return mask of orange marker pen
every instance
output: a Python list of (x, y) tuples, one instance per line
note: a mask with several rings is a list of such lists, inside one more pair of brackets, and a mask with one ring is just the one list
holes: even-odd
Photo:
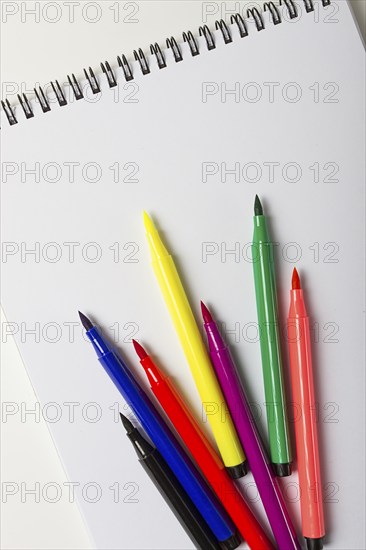
[(307, 543), (308, 550), (321, 550), (323, 546), (323, 538), (325, 534), (323, 508), (323, 501), (316, 420), (316, 410), (312, 366), (311, 343), (309, 323), (299, 277), (296, 269), (294, 269), (290, 294), (290, 306), (288, 318), (288, 339), (290, 362), (292, 393), (295, 412), (294, 419), (298, 465), (302, 527), (302, 531)]

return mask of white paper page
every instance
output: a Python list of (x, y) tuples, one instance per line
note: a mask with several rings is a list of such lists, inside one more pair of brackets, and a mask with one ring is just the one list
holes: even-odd
[[(53, 102), (51, 112), (45, 114), (34, 103), (35, 117), (26, 121), (19, 107), (16, 112), (19, 123), (10, 128), (2, 114), (3, 159), (2, 172), (3, 304), (9, 324), (3, 327), (3, 338), (13, 331), (70, 480), (78, 484), (74, 490), (98, 549), (193, 548), (191, 543), (139, 465), (119, 421), (117, 405), (124, 402), (98, 362), (79, 325), (78, 308), (91, 317), (116, 344), (138, 378), (147, 386), (131, 344), (131, 338), (139, 339), (172, 376), (200, 418), (201, 409), (198, 395), (153, 273), (142, 221), (142, 212), (145, 208), (153, 217), (177, 263), (198, 320), (200, 299), (204, 299), (224, 326), (250, 399), (259, 411), (259, 428), (266, 434), (265, 407), (250, 248), (254, 197), (258, 192), (269, 219), (273, 240), (278, 243), (276, 258), (281, 319), (285, 327), (292, 270), (295, 265), (303, 278), (314, 335), (313, 346), (326, 517), (327, 549), (364, 548), (363, 456), (361, 450), (364, 437), (363, 285), (364, 247), (364, 51), (347, 4), (341, 0), (307, 15), (302, 7), (299, 18), (274, 26), (265, 13), (265, 30), (257, 32), (252, 22), (248, 22), (249, 36), (241, 39), (233, 26), (233, 43), (224, 45), (220, 32), (215, 32), (216, 50), (207, 51), (203, 37), (199, 41), (200, 55), (192, 58), (187, 44), (182, 45), (184, 61), (175, 64), (170, 50), (166, 52), (168, 68), (158, 71), (154, 58), (149, 60), (152, 74), (142, 77), (135, 63), (133, 83), (126, 83), (117, 67), (119, 86), (110, 91), (103, 75), (98, 77), (103, 93), (60, 107)], [(301, 532), (296, 472), (282, 483), (296, 529)], [(239, 483), (265, 525), (266, 520), (250, 474)], [(285, 378), (289, 379), (286, 345)], [(98, 487), (102, 496), (92, 503)]]

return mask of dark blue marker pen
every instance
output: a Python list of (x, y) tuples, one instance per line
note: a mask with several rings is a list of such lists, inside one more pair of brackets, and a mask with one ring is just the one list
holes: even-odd
[(94, 326), (86, 316), (79, 312), (80, 319), (103, 367), (133, 411), (147, 434), (172, 470), (220, 543), (223, 549), (231, 550), (238, 547), (240, 542), (234, 525), (219, 501), (213, 492), (176, 439), (144, 391), (135, 379), (124, 362), (115, 352), (111, 346), (104, 338), (98, 328)]

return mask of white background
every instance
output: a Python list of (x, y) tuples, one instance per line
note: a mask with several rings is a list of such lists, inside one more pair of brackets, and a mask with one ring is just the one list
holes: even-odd
[[(81, 16), (81, 8), (84, 3), (80, 2), (80, 9), (75, 9), (74, 22), (69, 22), (69, 10), (64, 6), (64, 2), (59, 2), (61, 18), (57, 23), (51, 23), (42, 18), (38, 24), (32, 15), (24, 10), (33, 8), (36, 2), (2, 2), (2, 98), (7, 94), (10, 101), (15, 102), (15, 93), (32, 89), (36, 83), (45, 84), (51, 79), (63, 79), (70, 71), (80, 76), (82, 67), (90, 65), (96, 67), (99, 61), (112, 58), (124, 52), (129, 55), (134, 48), (141, 47), (146, 51), (149, 44), (156, 41), (163, 45), (165, 37), (172, 35), (179, 37), (183, 30), (191, 29), (195, 31), (203, 21), (212, 27), (215, 19), (225, 16), (225, 4), (220, 2), (210, 4), (219, 11), (205, 18), (205, 9), (200, 2), (175, 3), (171, 2), (136, 2), (140, 10), (131, 18), (138, 20), (135, 24), (124, 21), (134, 9), (126, 6), (126, 2), (120, 2), (119, 22), (114, 22), (115, 11), (110, 9), (116, 2), (100, 2), (104, 16), (96, 23), (92, 23)], [(30, 497), (24, 505), (17, 499), (10, 499), (6, 506), (2, 505), (1, 528), (1, 546), (4, 550), (17, 549), (84, 549), (92, 547), (76, 505), (63, 498), (58, 504), (48, 504), (42, 500), (36, 505)], [(61, 485), (67, 481), (45, 423), (32, 421), (22, 422), (17, 415), (6, 422), (2, 421), (2, 480), (31, 484), (37, 479), (41, 484), (51, 480)], [(20, 407), (34, 408), (36, 398), (13, 340), (9, 338), (2, 348), (2, 402), (14, 402)], [(365, 32), (366, 0), (354, 0), (352, 4), (361, 28)], [(4, 4), (10, 10), (20, 10), (5, 19)], [(234, 2), (226, 2), (226, 9), (237, 9)], [(54, 18), (56, 12), (49, 8), (48, 19)], [(40, 2), (40, 10), (44, 5), (48, 2)], [(95, 14), (89, 11), (90, 20)]]

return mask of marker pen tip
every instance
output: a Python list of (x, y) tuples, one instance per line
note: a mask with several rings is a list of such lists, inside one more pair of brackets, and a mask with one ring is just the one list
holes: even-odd
[(263, 215), (263, 208), (260, 200), (257, 194), (255, 197), (254, 208), (254, 212), (255, 216), (259, 216)]
[(292, 278), (292, 290), (300, 290), (301, 288), (301, 283), (299, 275), (296, 269), (297, 268), (294, 268)]
[(81, 322), (86, 331), (89, 331), (93, 326), (93, 324), (82, 312), (78, 311)]
[(145, 350), (142, 345), (137, 342), (137, 341), (133, 339), (132, 342), (135, 350), (140, 360), (142, 360), (148, 356), (147, 352)]
[(127, 417), (125, 417), (121, 412), (120, 414), (119, 412), (122, 423), (126, 430), (127, 434), (130, 434), (134, 429), (134, 427)]
[(152, 220), (146, 211), (143, 211), (143, 220), (145, 228), (147, 232), (151, 232), (152, 231), (156, 229)]
[(201, 310), (204, 323), (210, 323), (214, 321), (210, 312), (204, 303), (201, 300)]

